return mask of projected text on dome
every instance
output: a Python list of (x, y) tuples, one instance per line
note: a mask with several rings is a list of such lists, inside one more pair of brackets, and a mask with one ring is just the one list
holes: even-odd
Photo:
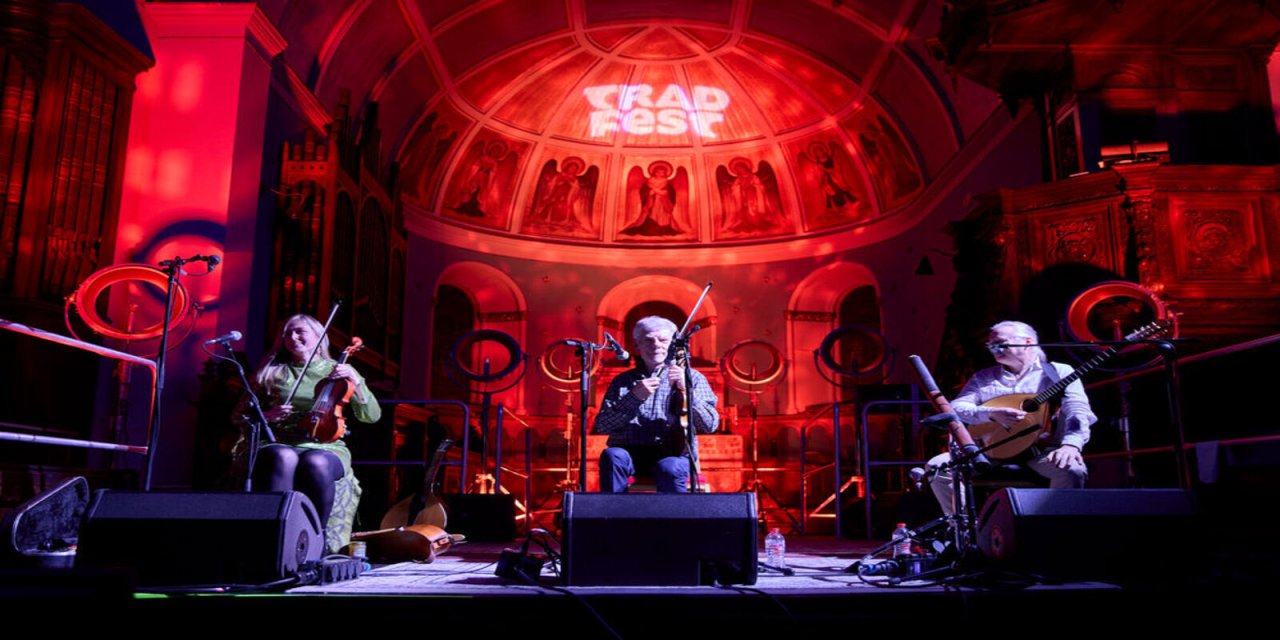
[(591, 137), (602, 137), (618, 130), (637, 135), (681, 135), (691, 131), (702, 138), (717, 138), (714, 126), (724, 121), (724, 112), (731, 101), (726, 91), (715, 87), (694, 85), (691, 92), (678, 85), (670, 84), (660, 91), (648, 84), (602, 85), (583, 88), (583, 93), (594, 110), (590, 115), (589, 129)]

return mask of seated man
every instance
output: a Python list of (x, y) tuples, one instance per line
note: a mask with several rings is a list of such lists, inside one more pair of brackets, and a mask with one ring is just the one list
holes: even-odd
[[(978, 371), (971, 377), (951, 404), (958, 418), (966, 424), (978, 424), (992, 421), (1007, 426), (1013, 426), (1026, 417), (1027, 413), (1018, 408), (980, 406), (997, 397), (1012, 394), (1035, 394), (1054, 384), (1074, 370), (1069, 365), (1049, 362), (1040, 347), (1018, 346), (1038, 343), (1036, 331), (1023, 322), (1005, 321), (992, 326), (987, 346), (999, 365)], [(1078, 379), (1066, 387), (1051, 433), (1043, 434), (1031, 450), (1026, 466), (1049, 480), (1051, 488), (1082, 488), (1088, 476), (1081, 450), (1090, 439), (1090, 427), (1097, 421), (1081, 383)], [(931, 459), (927, 466), (936, 472), (931, 481), (931, 487), (945, 514), (954, 514), (954, 489), (950, 468), (939, 469), (950, 460), (950, 453), (945, 453)]]
[[(669, 348), (677, 328), (669, 319), (651, 315), (638, 321), (631, 335), (641, 358), (635, 368), (616, 377), (609, 386), (594, 424), (594, 432), (610, 436), (600, 460), (600, 483), (602, 492), (626, 492), (629, 480), (639, 469), (652, 471), (659, 492), (687, 492), (690, 472), (684, 435), (679, 422), (679, 403), (686, 384), (683, 367), (666, 363)], [(698, 433), (713, 433), (718, 425), (717, 398), (702, 373), (691, 371), (693, 389), (690, 395), (690, 416)]]

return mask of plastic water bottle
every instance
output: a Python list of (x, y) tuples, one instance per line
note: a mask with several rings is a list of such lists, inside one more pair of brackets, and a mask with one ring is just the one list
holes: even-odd
[(892, 553), (893, 557), (907, 556), (911, 554), (911, 535), (905, 523), (897, 523), (896, 528), (892, 535), (893, 544), (892, 549)]
[(779, 528), (772, 528), (765, 538), (766, 564), (776, 568), (786, 568), (785, 553), (786, 542), (784, 537)]

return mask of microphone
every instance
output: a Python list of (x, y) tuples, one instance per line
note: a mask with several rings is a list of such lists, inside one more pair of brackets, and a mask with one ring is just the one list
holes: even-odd
[(202, 344), (206, 345), (221, 344), (226, 345), (232, 342), (238, 341), (242, 339), (242, 335), (241, 332), (233, 330), (226, 334), (206, 341)]
[(180, 266), (192, 262), (205, 262), (208, 272), (212, 272), (221, 262), (221, 257), (216, 255), (202, 255), (198, 254), (186, 259), (178, 257), (172, 260), (164, 260), (157, 263), (161, 266), (166, 267), (171, 267)]
[(608, 349), (614, 352), (619, 361), (625, 362), (630, 360), (631, 356), (610, 334), (606, 332), (605, 335), (606, 344)]

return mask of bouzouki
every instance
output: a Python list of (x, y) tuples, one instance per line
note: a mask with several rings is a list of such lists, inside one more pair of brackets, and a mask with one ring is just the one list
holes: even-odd
[(435, 494), (434, 490), (436, 477), (447, 451), (453, 444), (453, 440), (445, 439), (440, 442), (429, 463), (424, 476), (422, 489), (407, 497), (391, 507), (381, 520), (380, 527), (385, 530), (403, 526), (420, 525), (431, 525), (443, 529), (447, 524), (447, 514), (443, 504)]
[[(1054, 402), (1070, 384), (1104, 363), (1120, 351), (1112, 345), (1084, 363), (1052, 385), (1035, 394), (1009, 394), (992, 398), (978, 408), (1015, 408), (1026, 412), (1026, 417), (1014, 424), (1006, 425), (993, 421), (969, 425), (968, 430), (978, 446), (983, 448), (992, 447), (984, 452), (991, 459), (1002, 461), (1014, 459), (1027, 450), (1052, 429), (1052, 415), (1056, 408)], [(1124, 342), (1133, 342), (1161, 334), (1169, 328), (1161, 322), (1152, 322), (1123, 337)]]

